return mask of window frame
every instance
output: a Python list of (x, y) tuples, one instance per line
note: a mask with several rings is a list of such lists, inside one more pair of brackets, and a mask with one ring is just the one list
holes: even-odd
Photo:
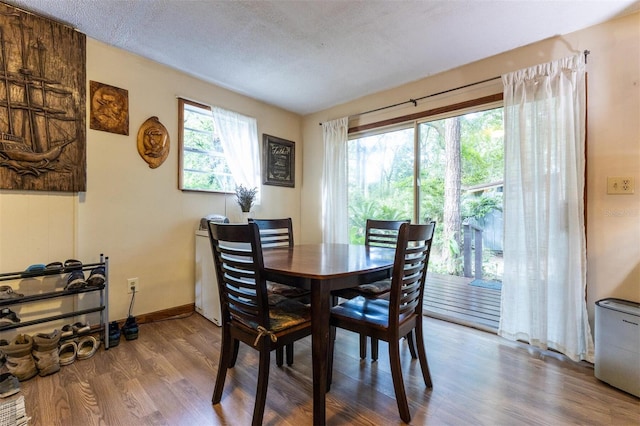
[[(184, 172), (185, 150), (185, 129), (184, 125), (185, 113), (185, 109), (187, 105), (210, 111), (212, 111), (212, 107), (195, 101), (183, 98), (178, 98), (179, 103), (178, 120), (178, 138), (179, 150), (178, 155), (179, 161), (178, 184), (178, 189), (187, 192), (203, 192), (210, 193), (231, 194), (235, 193), (233, 189), (218, 189), (196, 188), (184, 188)], [(225, 160), (226, 162), (226, 154), (223, 153)]]

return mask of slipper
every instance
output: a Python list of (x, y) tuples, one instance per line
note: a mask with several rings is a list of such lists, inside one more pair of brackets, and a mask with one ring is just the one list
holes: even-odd
[(46, 265), (43, 272), (45, 275), (58, 274), (62, 272), (63, 270), (63, 266), (62, 262), (56, 261), (57, 262), (52, 262)]
[(64, 262), (64, 271), (67, 272), (78, 270), (82, 269), (82, 264), (83, 263), (78, 260), (74, 259), (69, 259)]
[(104, 269), (103, 265), (92, 270), (88, 279), (87, 280), (88, 285), (97, 287), (103, 285), (105, 281), (105, 267)]
[(99, 345), (99, 341), (93, 336), (89, 335), (79, 339), (77, 345), (77, 359), (82, 360), (90, 358), (95, 354), (97, 350)]
[(87, 286), (85, 279), (84, 273), (80, 270), (75, 270), (69, 274), (67, 280), (67, 284), (64, 289), (67, 290), (76, 290), (81, 289)]
[(45, 269), (45, 265), (43, 264), (33, 264), (28, 267), (25, 271), (21, 273), (21, 278), (32, 277), (37, 276), (42, 274)]
[(58, 352), (60, 365), (63, 366), (69, 365), (74, 362), (77, 356), (78, 347), (75, 341), (67, 341), (61, 345)]

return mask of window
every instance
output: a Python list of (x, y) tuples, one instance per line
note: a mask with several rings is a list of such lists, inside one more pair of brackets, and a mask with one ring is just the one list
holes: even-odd
[(235, 188), (235, 181), (233, 177), (219, 136), (216, 132), (211, 107), (182, 99), (179, 99), (179, 109), (180, 113), (179, 126), (180, 166), (179, 189), (183, 190), (221, 192), (233, 192)]

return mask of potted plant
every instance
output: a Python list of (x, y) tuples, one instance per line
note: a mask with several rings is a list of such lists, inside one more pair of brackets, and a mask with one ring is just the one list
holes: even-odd
[(250, 189), (242, 185), (237, 185), (235, 189), (237, 201), (243, 213), (249, 213), (255, 201), (256, 195), (258, 191), (257, 187)]

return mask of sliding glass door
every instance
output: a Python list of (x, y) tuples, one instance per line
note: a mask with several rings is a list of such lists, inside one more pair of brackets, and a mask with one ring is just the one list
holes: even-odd
[[(502, 107), (419, 122), (408, 123), (402, 128), (393, 128), (351, 139), (348, 148), (349, 198), (349, 220), (350, 242), (362, 243), (364, 239), (364, 225), (367, 218), (386, 219), (410, 219), (421, 224), (434, 219), (438, 224), (435, 242), (430, 263), (430, 271), (448, 275), (471, 276), (493, 281), (501, 281), (502, 229), (502, 192), (504, 161)], [(476, 256), (475, 249), (481, 250)]]

